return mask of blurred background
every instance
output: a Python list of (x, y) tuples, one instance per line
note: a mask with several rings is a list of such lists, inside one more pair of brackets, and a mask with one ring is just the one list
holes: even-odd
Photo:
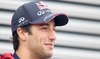
[[(100, 0), (43, 0), (49, 7), (54, 13), (66, 13), (69, 17), (69, 21), (68, 25), (61, 27), (57, 27), (57, 34), (56, 32), (57, 36), (57, 39), (55, 44), (54, 53), (53, 57), (51, 58), (66, 59), (100, 59)], [(0, 0), (0, 55), (1, 55), (6, 52), (12, 52), (13, 54), (13, 47), (11, 41), (12, 41), (11, 36), (12, 38), (11, 33), (10, 24), (12, 16), (15, 10), (21, 5), (28, 2), (33, 1), (31, 0), (19, 0), (21, 1), (17, 0)]]

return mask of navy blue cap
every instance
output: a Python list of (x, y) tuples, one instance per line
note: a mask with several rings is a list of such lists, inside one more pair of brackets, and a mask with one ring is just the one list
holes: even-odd
[(29, 24), (37, 24), (46, 23), (53, 19), (55, 20), (55, 25), (58, 26), (62, 26), (67, 24), (68, 22), (68, 18), (65, 14), (59, 13), (61, 14), (56, 14), (52, 13), (50, 9), (49, 9), (47, 5), (46, 5), (41, 1), (37, 2), (31, 2), (24, 4), (17, 9), (14, 14), (12, 18), (11, 25), (12, 33), (16, 31), (18, 27), (19, 27)]

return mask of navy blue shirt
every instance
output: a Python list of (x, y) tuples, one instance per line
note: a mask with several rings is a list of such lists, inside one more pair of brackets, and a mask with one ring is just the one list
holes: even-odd
[(13, 55), (14, 59), (20, 59), (16, 53), (15, 51)]

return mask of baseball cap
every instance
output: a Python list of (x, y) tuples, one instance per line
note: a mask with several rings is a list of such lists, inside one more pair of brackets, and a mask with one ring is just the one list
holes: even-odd
[(15, 12), (13, 16), (11, 21), (11, 25), (12, 33), (14, 33), (17, 29), (19, 27), (24, 26), (28, 24), (39, 24), (46, 23), (53, 19), (54, 19), (55, 23), (55, 26), (62, 26), (67, 24), (68, 23), (68, 19), (67, 15), (66, 15), (62, 13), (55, 14), (53, 13), (52, 12), (48, 7), (48, 6), (41, 1), (37, 1), (39, 2), (32, 2), (26, 3), (20, 6)]

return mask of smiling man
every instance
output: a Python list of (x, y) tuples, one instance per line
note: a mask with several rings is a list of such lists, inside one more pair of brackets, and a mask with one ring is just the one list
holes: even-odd
[(23, 5), (18, 8), (15, 12), (12, 18), (11, 25), (13, 40), (13, 45), (15, 52), (13, 55), (14, 59), (43, 59), (50, 58), (53, 54), (54, 43), (56, 39), (55, 31), (55, 27), (58, 26), (62, 26), (67, 24), (68, 22), (68, 17), (64, 14), (63, 13), (57, 14), (52, 13), (50, 9), (49, 9), (47, 5), (46, 5), (41, 1), (37, 1), (39, 2), (30, 2)]

